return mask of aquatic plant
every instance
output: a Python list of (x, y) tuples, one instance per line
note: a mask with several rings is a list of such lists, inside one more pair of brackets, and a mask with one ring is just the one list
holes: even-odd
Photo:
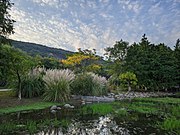
[(180, 134), (180, 129), (179, 131), (180, 127), (180, 120), (175, 118), (176, 117), (170, 117), (172, 118), (168, 118), (164, 120), (160, 126), (162, 129), (167, 130), (172, 132), (173, 131), (177, 133), (178, 134)]
[(180, 99), (178, 98), (172, 98), (168, 97), (162, 98), (157, 98), (150, 97), (146, 98), (136, 98), (132, 100), (134, 101), (149, 102), (157, 104), (161, 103), (168, 104), (179, 104), (180, 103)]
[(98, 104), (88, 105), (83, 107), (82, 110), (84, 115), (85, 114), (94, 114), (105, 115), (112, 112), (113, 110), (113, 109), (112, 105), (104, 103), (100, 103)]
[(177, 117), (175, 118), (180, 119), (180, 105), (176, 106), (173, 106), (171, 110), (171, 112), (172, 116)]
[(126, 109), (124, 108), (122, 108), (116, 111), (115, 112), (115, 116), (120, 117), (129, 115), (128, 114), (128, 113)]
[(67, 128), (69, 125), (70, 124), (70, 120), (66, 119), (62, 119), (60, 122), (61, 126), (65, 128)]
[(149, 114), (156, 114), (158, 112), (158, 108), (149, 106), (145, 106), (140, 104), (132, 104), (127, 108), (129, 109), (140, 113)]
[(32, 120), (28, 121), (27, 120), (26, 127), (26, 128), (30, 134), (35, 134), (33, 133), (37, 132), (38, 128), (37, 127), (37, 123), (34, 121), (30, 121)]
[(12, 132), (17, 130), (18, 128), (15, 123), (11, 122), (6, 122), (8, 123), (1, 123), (0, 126), (0, 134), (3, 135), (9, 134), (12, 133)]
[(60, 126), (61, 122), (56, 118), (51, 122), (51, 126), (52, 125), (57, 128)]

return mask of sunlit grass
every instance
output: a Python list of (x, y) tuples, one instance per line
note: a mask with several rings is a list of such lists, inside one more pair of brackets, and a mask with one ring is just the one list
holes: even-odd
[(112, 112), (113, 110), (113, 108), (111, 104), (99, 103), (101, 104), (95, 104), (86, 106), (82, 108), (83, 113), (86, 114), (95, 114), (104, 115)]
[(168, 118), (164, 120), (160, 126), (162, 129), (173, 132), (173, 131), (179, 134), (180, 134), (180, 120), (175, 118), (176, 117), (171, 117), (173, 118)]
[(174, 98), (166, 97), (164, 98), (135, 98), (133, 101), (149, 102), (150, 102), (153, 103), (151, 102), (156, 103), (161, 103), (174, 104), (180, 104), (180, 98)]
[(60, 105), (60, 103), (46, 102), (36, 102), (38, 103), (33, 103), (28, 105), (16, 106), (14, 107), (0, 108), (0, 114), (3, 114), (16, 112), (23, 111), (32, 110), (36, 110), (43, 109), (49, 107), (53, 105)]

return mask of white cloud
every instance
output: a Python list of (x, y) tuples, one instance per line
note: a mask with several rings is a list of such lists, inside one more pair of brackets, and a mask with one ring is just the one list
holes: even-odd
[(22, 1), (14, 0), (15, 5), (12, 10), (11, 14), (16, 21), (15, 25), (15, 34), (10, 37), (18, 40), (26, 41), (43, 44), (48, 46), (61, 48), (70, 50), (75, 52), (78, 48), (87, 49), (91, 49), (95, 48), (99, 54), (103, 55), (104, 48), (108, 46), (112, 46), (116, 41), (122, 39), (131, 43), (138, 42), (143, 34), (146, 33), (149, 38), (155, 43), (164, 42), (170, 44), (176, 40), (180, 34), (178, 30), (180, 29), (180, 12), (177, 5), (177, 0), (175, 4), (173, 3), (165, 9), (162, 2), (145, 1), (131, 0), (122, 0), (114, 1), (106, 0), (93, 1), (79, 0), (75, 1), (57, 0), (24, 0)]

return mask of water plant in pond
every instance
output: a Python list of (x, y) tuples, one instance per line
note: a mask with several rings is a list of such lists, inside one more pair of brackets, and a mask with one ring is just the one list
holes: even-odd
[(66, 127), (64, 128), (68, 127), (68, 126), (70, 123), (70, 121), (66, 119), (62, 119), (60, 122), (62, 127)]
[(119, 117), (128, 116), (128, 113), (126, 109), (124, 108), (122, 108), (114, 112), (115, 114), (115, 116)]
[(180, 119), (180, 105), (176, 106), (173, 106), (171, 110), (171, 112), (172, 116), (177, 117), (175, 118)]
[(128, 107), (129, 110), (132, 110), (140, 113), (149, 114), (156, 114), (158, 111), (159, 110), (155, 107), (141, 105), (141, 103), (139, 104), (133, 104)]
[(113, 108), (111, 104), (99, 103), (101, 104), (96, 104), (84, 106), (82, 109), (83, 114), (95, 114), (104, 115), (112, 112), (113, 110)]
[(179, 104), (180, 103), (180, 99), (176, 98), (164, 97), (166, 98), (152, 98), (148, 97), (150, 98), (136, 98), (132, 100), (134, 101), (149, 102), (157, 104), (157, 103), (170, 104)]
[(3, 135), (9, 134), (12, 133), (12, 132), (17, 130), (18, 128), (15, 123), (11, 122), (6, 122), (8, 123), (4, 123), (0, 124), (0, 134)]
[(35, 134), (33, 133), (37, 132), (38, 129), (37, 124), (35, 121), (27, 121), (26, 126), (26, 128), (30, 134)]
[(61, 122), (56, 118), (52, 121), (51, 125), (52, 125), (57, 128), (60, 126)]
[(164, 120), (161, 124), (159, 124), (162, 129), (169, 131), (174, 132), (178, 134), (180, 134), (180, 120), (175, 118), (176, 117), (170, 117), (172, 118), (168, 118)]

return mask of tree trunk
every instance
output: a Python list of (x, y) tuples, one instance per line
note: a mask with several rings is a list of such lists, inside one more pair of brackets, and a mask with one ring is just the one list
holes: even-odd
[(21, 78), (17, 69), (16, 74), (17, 72), (18, 82), (18, 98), (20, 101), (22, 97), (21, 92)]
[(131, 92), (131, 87), (129, 81), (128, 83), (128, 92), (125, 94), (129, 94), (130, 90)]

